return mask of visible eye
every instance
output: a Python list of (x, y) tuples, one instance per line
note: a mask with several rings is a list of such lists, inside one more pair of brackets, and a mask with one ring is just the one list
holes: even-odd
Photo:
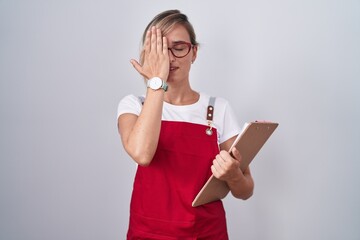
[(175, 47), (172, 49), (178, 51), (182, 51), (186, 48)]
[(188, 45), (186, 44), (177, 44), (173, 46), (172, 49), (177, 51), (181, 51), (186, 50), (188, 49)]

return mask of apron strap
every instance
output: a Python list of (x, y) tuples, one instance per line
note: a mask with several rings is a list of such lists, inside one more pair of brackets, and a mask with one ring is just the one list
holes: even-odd
[(138, 96), (139, 100), (140, 100), (142, 105), (144, 104), (145, 99), (146, 98), (142, 96)]
[(211, 136), (213, 132), (212, 131), (212, 127), (214, 111), (214, 107), (216, 98), (214, 97), (210, 97), (209, 102), (207, 109), (207, 113), (206, 117), (208, 125), (208, 128), (206, 130), (206, 134), (210, 136)]
[(208, 121), (212, 121), (213, 120), (214, 106), (216, 98), (214, 97), (210, 97), (209, 102), (207, 109), (207, 119)]

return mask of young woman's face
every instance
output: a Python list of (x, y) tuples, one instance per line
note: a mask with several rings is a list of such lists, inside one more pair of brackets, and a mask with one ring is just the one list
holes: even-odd
[[(190, 37), (185, 27), (179, 24), (174, 26), (172, 30), (166, 35), (168, 43), (168, 47), (171, 48), (171, 52), (169, 49), (170, 68), (169, 77), (167, 82), (188, 80), (189, 76), (189, 72), (191, 67), (192, 62), (196, 60), (197, 48), (196, 46), (189, 45), (190, 41)], [(186, 56), (182, 57), (182, 56), (188, 52)], [(187, 51), (190, 47), (189, 52)]]

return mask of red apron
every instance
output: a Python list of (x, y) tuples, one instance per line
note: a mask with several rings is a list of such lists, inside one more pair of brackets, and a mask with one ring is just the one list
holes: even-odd
[(207, 126), (197, 124), (182, 122), (162, 121), (160, 136), (157, 150), (150, 165), (146, 167), (138, 166), (135, 178), (130, 210), (130, 219), (127, 240), (156, 240), (173, 240), (177, 239), (186, 240), (195, 239), (218, 240), (228, 240), (224, 208), (221, 201), (217, 201), (194, 208), (190, 205), (196, 195), (210, 176), (212, 161), (219, 151), (216, 129), (212, 129), (214, 133), (210, 136), (205, 133)]

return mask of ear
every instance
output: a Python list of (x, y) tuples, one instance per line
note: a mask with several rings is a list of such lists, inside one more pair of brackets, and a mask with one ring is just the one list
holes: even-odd
[(193, 63), (196, 59), (197, 58), (197, 54), (198, 46), (196, 45), (194, 46), (193, 47), (193, 53), (191, 62)]

